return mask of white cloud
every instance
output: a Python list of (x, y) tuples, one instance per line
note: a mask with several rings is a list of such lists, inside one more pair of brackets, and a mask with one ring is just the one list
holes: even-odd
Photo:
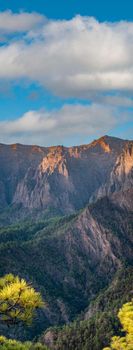
[(30, 111), (26, 113), (21, 117), (15, 120), (1, 121), (0, 124), (0, 142), (7, 143), (11, 143), (20, 142), (28, 144), (36, 143), (41, 145), (62, 144), (67, 144), (73, 140), (73, 145), (76, 141), (76, 143), (84, 142), (85, 139), (95, 135), (99, 136), (109, 132), (113, 128), (121, 122), (125, 121), (125, 116), (119, 113), (119, 109), (98, 104), (84, 105), (69, 105), (65, 104), (61, 109), (48, 111), (46, 110), (34, 111)]
[(9, 11), (0, 12), (0, 33), (3, 34), (9, 34), (22, 32), (26, 32), (38, 26), (39, 25), (43, 24), (44, 20), (44, 16), (41, 15), (37, 13), (25, 13), (27, 12), (13, 13), (12, 11), (8, 10)]
[(96, 101), (97, 103), (101, 103), (107, 105), (105, 104), (112, 106), (122, 107), (127, 108), (133, 107), (133, 98), (128, 96), (128, 94), (124, 96), (123, 94), (108, 95), (96, 94), (98, 95), (94, 94), (94, 96), (92, 95), (90, 95), (91, 99)]
[(19, 118), (11, 121), (0, 121), (0, 136), (1, 142), (8, 143), (20, 142), (30, 144), (34, 143), (43, 145), (69, 143), (80, 143), (93, 135), (99, 136), (109, 132), (113, 128), (123, 122), (133, 117), (128, 113), (126, 117), (119, 107), (133, 107), (132, 91), (133, 87), (133, 22), (103, 23), (99, 23), (95, 18), (77, 16), (71, 20), (48, 20), (44, 17), (35, 13), (23, 13), (15, 14), (9, 11), (0, 13), (0, 38), (4, 37), (4, 43), (0, 47), (0, 76), (1, 86), (5, 86), (11, 82), (19, 84), (21, 79), (30, 82), (36, 82), (52, 92), (54, 94), (63, 97), (85, 98), (94, 102), (89, 105), (83, 105), (79, 104), (75, 105), (66, 104), (62, 109), (49, 111), (45, 110), (35, 111), (29, 111)]
[[(57, 95), (67, 97), (89, 98), (91, 91), (95, 92), (128, 90), (133, 90), (133, 22), (103, 23), (99, 23), (95, 18), (78, 16), (69, 21), (65, 20), (55, 21), (46, 20), (39, 29), (34, 29), (34, 24), (39, 22), (39, 15), (35, 14), (24, 14), (14, 15), (9, 12), (4, 15), (12, 18), (8, 25), (5, 24), (5, 30), (11, 27), (11, 30), (23, 30), (27, 28), (27, 34), (22, 37), (7, 42), (5, 46), (1, 46), (0, 51), (0, 79), (12, 79), (12, 80), (24, 78), (37, 82), (45, 87)], [(8, 22), (4, 21), (0, 26), (0, 34), (4, 27), (4, 23)]]

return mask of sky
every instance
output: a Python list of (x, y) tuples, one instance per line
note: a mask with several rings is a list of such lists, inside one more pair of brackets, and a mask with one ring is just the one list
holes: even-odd
[(98, 0), (89, 1), (83, 0), (18, 0), (0, 1), (0, 143), (12, 143), (35, 144), (46, 146), (61, 144), (67, 146), (87, 143), (106, 134), (122, 138), (133, 139), (133, 5), (131, 0), (114, 0), (110, 1)]

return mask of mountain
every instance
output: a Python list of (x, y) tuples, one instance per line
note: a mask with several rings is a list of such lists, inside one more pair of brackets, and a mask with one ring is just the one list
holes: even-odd
[(31, 213), (36, 212), (36, 216), (43, 214), (51, 215), (55, 214), (68, 215), (84, 207), (90, 202), (90, 203), (113, 192), (119, 191), (121, 188), (128, 189), (132, 183), (133, 151), (133, 142), (105, 136), (87, 145), (67, 148), (62, 146), (52, 147), (47, 148), (35, 146), (26, 146), (17, 144), (11, 145), (0, 145), (0, 192), (1, 190), (0, 204), (1, 214), (5, 211), (6, 219), (13, 216), (13, 220), (21, 217), (21, 219)]
[(88, 206), (78, 214), (72, 216), (59, 219), (55, 219), (44, 222), (12, 226), (1, 228), (0, 233), (1, 242), (0, 247), (0, 275), (11, 272), (19, 275), (32, 282), (35, 287), (41, 291), (47, 303), (47, 307), (44, 314), (41, 318), (41, 322), (36, 324), (31, 334), (39, 333), (51, 325), (58, 325), (63, 323), (67, 323), (74, 319), (80, 312), (84, 310), (100, 291), (108, 285), (117, 271), (124, 266), (132, 266), (133, 248), (133, 210), (126, 208), (114, 203), (114, 198), (109, 198), (105, 197)]
[[(11, 145), (0, 145), (0, 189), (1, 193), (0, 204), (0, 276), (10, 272), (25, 278), (28, 282), (32, 282), (36, 289), (41, 292), (46, 302), (46, 309), (39, 313), (32, 327), (25, 331), (23, 338), (32, 338), (40, 334), (49, 327), (58, 326), (71, 322), (87, 309), (88, 315), (91, 311), (95, 318), (96, 303), (95, 299), (112, 285), (112, 281), (119, 272), (128, 269), (132, 272), (133, 241), (133, 142), (105, 136), (87, 145), (68, 148), (62, 146), (46, 148), (35, 146)], [(128, 278), (128, 290), (131, 290), (132, 279)], [(3, 328), (2, 333), (7, 335), (7, 330)], [(21, 330), (17, 337), (22, 338)], [(89, 306), (95, 303), (93, 310)], [(97, 349), (93, 342), (93, 350)], [(118, 295), (118, 305), (120, 305), (120, 300)]]

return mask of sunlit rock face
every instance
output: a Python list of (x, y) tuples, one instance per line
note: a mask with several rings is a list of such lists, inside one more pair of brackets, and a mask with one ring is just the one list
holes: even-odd
[(96, 191), (91, 200), (93, 201), (105, 196), (109, 196), (114, 193), (118, 193), (120, 191), (127, 191), (133, 188), (133, 142), (127, 142), (123, 148), (120, 154), (117, 158), (115, 162), (112, 170), (105, 184), (101, 184), (103, 185)]
[(133, 142), (118, 139), (111, 137), (105, 136), (89, 144), (69, 148), (61, 146), (47, 148), (35, 146), (26, 146), (17, 144), (11, 145), (0, 145), (0, 189), (1, 193), (0, 200), (0, 207), (5, 208), (11, 205), (19, 205), (30, 210), (37, 209), (41, 209), (46, 210), (50, 208), (55, 208), (64, 214), (68, 214), (84, 207), (87, 203), (95, 201), (99, 198), (121, 190), (121, 187), (127, 190), (133, 182)]

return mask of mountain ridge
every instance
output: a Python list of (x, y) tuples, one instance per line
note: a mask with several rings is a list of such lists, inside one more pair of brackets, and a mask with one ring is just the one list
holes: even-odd
[(42, 146), (38, 144), (25, 144), (17, 142), (18, 143), (7, 143), (9, 144), (4, 143), (0, 143), (0, 146), (13, 146), (36, 147), (44, 149), (51, 148), (56, 148), (60, 147), (68, 149), (70, 148), (74, 148), (88, 146), (92, 144), (100, 142), (102, 140), (116, 140), (124, 142), (132, 142), (133, 140), (125, 139), (115, 136), (110, 136), (105, 134), (105, 135), (102, 136), (96, 139), (95, 139), (88, 143), (76, 145), (65, 146), (60, 144), (48, 146)]
[[(0, 145), (0, 187), (1, 193), (0, 206), (1, 210), (16, 206), (16, 217), (18, 211), (17, 206), (21, 208), (24, 214), (26, 208), (30, 212), (34, 210), (42, 212), (55, 211), (60, 214), (68, 215), (84, 207), (87, 203), (95, 201), (99, 198), (108, 194), (110, 187), (110, 193), (117, 191), (119, 186), (113, 190), (111, 186), (111, 181), (116, 182), (114, 173), (116, 165), (120, 162), (124, 162), (122, 154), (126, 148), (130, 150), (133, 149), (133, 141), (129, 141), (107, 136), (105, 136), (87, 145), (76, 146), (67, 148), (62, 146), (48, 147), (17, 145)], [(127, 151), (125, 158), (131, 161), (130, 167), (132, 170), (133, 159), (133, 155)], [(132, 173), (129, 180), (128, 174), (125, 174), (125, 169), (122, 164), (122, 177), (126, 176), (127, 182), (131, 181)]]

